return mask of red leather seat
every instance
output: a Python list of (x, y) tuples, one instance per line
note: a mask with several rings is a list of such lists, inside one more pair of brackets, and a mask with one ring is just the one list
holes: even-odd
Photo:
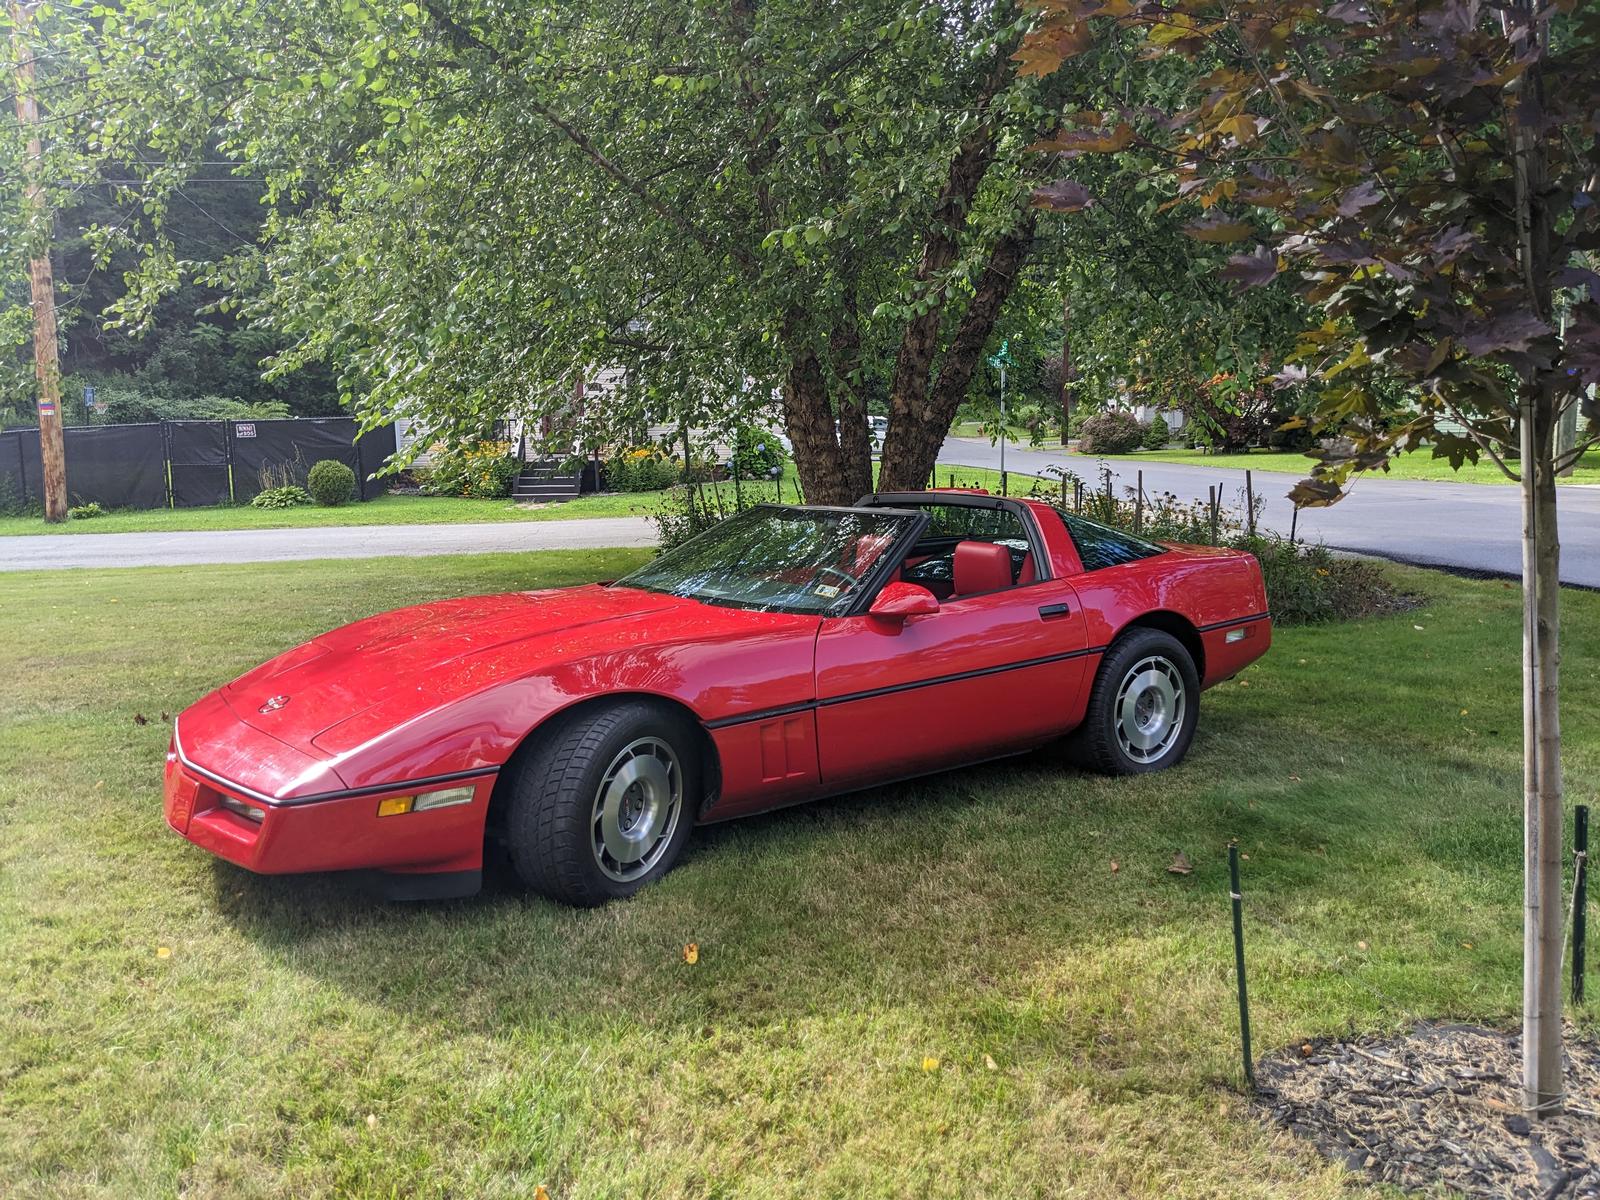
[(1037, 572), (1033, 553), (1031, 550), (1025, 553), (1019, 570), (1016, 582), (1019, 586), (1037, 581)]
[(988, 542), (965, 540), (957, 544), (954, 552), (952, 570), (955, 597), (993, 592), (1011, 587), (1013, 583), (1010, 551), (1007, 547)]

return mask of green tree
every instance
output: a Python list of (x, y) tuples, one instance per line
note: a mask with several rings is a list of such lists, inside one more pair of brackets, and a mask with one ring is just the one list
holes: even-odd
[[(1570, 449), (1557, 446), (1562, 420), (1590, 405), (1585, 394), (1600, 381), (1600, 280), (1589, 258), (1600, 246), (1600, 129), (1593, 97), (1600, 92), (1600, 11), (1565, 0), (1511, 0), (1493, 7), (1462, 0), (1283, 0), (1266, 8), (1203, 0), (1036, 0), (1036, 24), (1021, 55), (1027, 71), (1049, 74), (1098, 41), (1189, 64), (1193, 89), (1170, 122), (1124, 109), (1067, 123), (1049, 144), (1065, 154), (1142, 151), (1167, 156), (1174, 192), (1205, 211), (1187, 232), (1204, 243), (1255, 243), (1231, 258), (1223, 274), (1245, 290), (1283, 280), (1324, 318), (1304, 333), (1287, 379), (1316, 378), (1315, 416), (1347, 434), (1294, 494), (1304, 503), (1333, 503), (1351, 472), (1383, 466), (1394, 452), (1426, 445), (1457, 464), (1487, 455), (1522, 485), (1523, 509), (1526, 920), (1524, 1018), (1525, 1104), (1536, 1115), (1561, 1105), (1562, 788), (1559, 721), (1559, 551), (1555, 475), (1600, 434), (1594, 424)], [(1370, 376), (1373, 367), (1414, 387), (1415, 409), (1394, 422)], [(1045, 201), (1081, 185), (1062, 180), (1042, 194)]]
[[(140, 251), (120, 313), (136, 324), (185, 280), (219, 288), (290, 341), (271, 361), (277, 374), (324, 362), (338, 373), (346, 399), (371, 424), (402, 411), (445, 437), (507, 415), (562, 415), (582, 439), (650, 417), (667, 424), (715, 404), (781, 405), (809, 497), (848, 500), (869, 487), (866, 406), (878, 398), (891, 416), (882, 475), (890, 487), (923, 480), (1035, 241), (1029, 195), (1047, 169), (1027, 148), (1069, 91), (1106, 87), (1089, 67), (1044, 82), (1018, 78), (1011, 58), (1025, 22), (1009, 4), (732, 2), (508, 6), (491, 0), (230, 6), (132, 0), (118, 8), (84, 6), (60, 46), (85, 67), (74, 92), (83, 144), (133, 173), (145, 212), (105, 243)], [(268, 209), (262, 245), (186, 260), (166, 233), (181, 202), (176, 189), (203, 152), (237, 163), (240, 176), (262, 179)], [(578, 414), (573, 385), (606, 365), (626, 366), (641, 386)]]

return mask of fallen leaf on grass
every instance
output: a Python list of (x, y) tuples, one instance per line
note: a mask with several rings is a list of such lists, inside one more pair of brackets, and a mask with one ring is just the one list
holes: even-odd
[(366, 1124), (369, 1129), (376, 1129), (378, 1122), (378, 1117), (374, 1114), (369, 1113), (366, 1118)]
[(1114, 874), (1120, 872), (1120, 865), (1118, 861), (1114, 859), (1110, 861), (1110, 871)]
[(994, 1071), (998, 1069), (997, 1061), (991, 1056), (985, 1053), (984, 1060), (985, 1066), (987, 1070)]
[(1168, 873), (1180, 875), (1191, 874), (1194, 868), (1183, 852), (1178, 850), (1173, 856), (1172, 860), (1166, 869)]
[(549, 1194), (543, 1183), (535, 1186), (532, 1200), (550, 1200)]
[(156, 951), (156, 956), (161, 959), (170, 958), (172, 951), (170, 947), (166, 946), (159, 946)]
[(139, 726), (143, 726), (148, 724), (148, 719), (141, 713), (135, 713), (133, 719), (135, 724)]
[(1420, 624), (1414, 624), (1413, 628), (1418, 631), (1424, 631), (1425, 627)]
[(1357, 948), (1362, 951), (1368, 950), (1368, 943), (1364, 940), (1359, 940), (1357, 943)]
[(682, 949), (682, 956), (683, 960), (686, 964), (693, 965), (697, 963), (699, 955), (698, 943), (691, 942), (684, 945)]
[(931, 1056), (926, 1056), (922, 1061), (922, 1069), (926, 1072), (932, 1072), (937, 1071), (940, 1065), (940, 1061), (937, 1057)]

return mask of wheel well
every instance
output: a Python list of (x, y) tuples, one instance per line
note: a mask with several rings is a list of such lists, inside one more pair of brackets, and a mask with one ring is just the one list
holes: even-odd
[(502, 823), (515, 764), (551, 729), (586, 712), (607, 707), (620, 702), (641, 701), (678, 714), (697, 730), (704, 780), (705, 796), (699, 811), (705, 812), (719, 795), (722, 777), (719, 757), (713, 740), (698, 716), (688, 706), (668, 697), (647, 693), (617, 692), (589, 698), (552, 713), (524, 735), (499, 771), (491, 798), (486, 823), (488, 836), (493, 837)]
[(1203, 681), (1205, 677), (1205, 658), (1203, 642), (1197, 629), (1189, 620), (1177, 613), (1166, 610), (1159, 610), (1142, 615), (1118, 632), (1119, 637), (1129, 629), (1142, 627), (1156, 629), (1175, 637), (1191, 655), (1198, 677)]

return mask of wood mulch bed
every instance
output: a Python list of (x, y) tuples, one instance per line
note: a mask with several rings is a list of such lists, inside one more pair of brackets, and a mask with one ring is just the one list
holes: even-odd
[(1323, 1039), (1302, 1044), (1263, 1060), (1258, 1067), (1258, 1106), (1270, 1120), (1313, 1142), (1323, 1154), (1377, 1180), (1411, 1191), (1437, 1191), (1441, 1184), (1469, 1197), (1600, 1200), (1600, 1045), (1567, 1032), (1567, 1112), (1546, 1120), (1533, 1122), (1521, 1112), (1521, 1034), (1468, 1025), (1424, 1024), (1397, 1038)]

